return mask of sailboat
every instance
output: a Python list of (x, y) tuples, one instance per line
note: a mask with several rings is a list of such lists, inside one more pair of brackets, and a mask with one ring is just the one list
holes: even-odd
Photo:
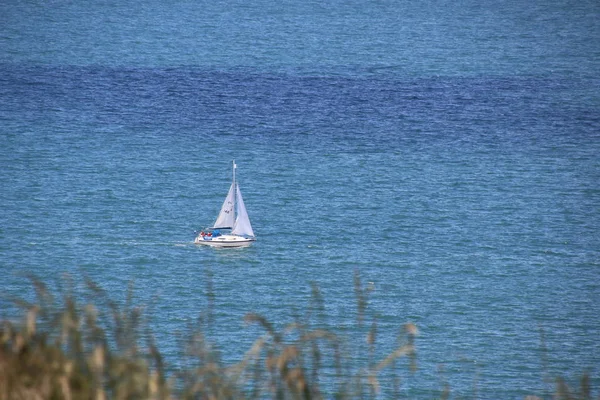
[(216, 220), (214, 224), (205, 231), (199, 233), (194, 242), (197, 244), (206, 245), (214, 247), (245, 247), (251, 245), (256, 239), (247, 213), (239, 186), (236, 181), (236, 172), (237, 166), (233, 160), (233, 180), (227, 195)]

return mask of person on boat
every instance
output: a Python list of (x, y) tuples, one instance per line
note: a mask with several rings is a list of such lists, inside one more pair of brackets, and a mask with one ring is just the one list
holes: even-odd
[(220, 236), (220, 231), (218, 230), (214, 230), (212, 233), (213, 236), (216, 237)]

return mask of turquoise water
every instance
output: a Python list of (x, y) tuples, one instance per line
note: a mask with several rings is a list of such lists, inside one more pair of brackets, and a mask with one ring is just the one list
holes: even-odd
[[(123, 303), (131, 280), (139, 304), (152, 304), (151, 325), (168, 360), (175, 361), (175, 336), (207, 308), (207, 276), (211, 276), (215, 295), (217, 343), (227, 361), (237, 360), (258, 334), (241, 321), (246, 312), (261, 312), (280, 327), (292, 320), (309, 300), (311, 282), (318, 282), (325, 298), (329, 326), (364, 344), (364, 331), (355, 327), (354, 270), (374, 286), (369, 305), (377, 318), (381, 356), (393, 349), (399, 328), (408, 320), (419, 326), (417, 374), (404, 376), (402, 392), (412, 398), (432, 398), (447, 379), (455, 397), (514, 398), (551, 392), (546, 376), (562, 375), (574, 382), (585, 371), (591, 371), (596, 394), (600, 385), (600, 233), (600, 78), (600, 6), (595, 2), (498, 3), (492, 7), (473, 2), (339, 2), (319, 3), (253, 2), (209, 3), (184, 1), (173, 4), (128, 2), (88, 4), (61, 2), (6, 2), (0, 5), (0, 261), (2, 293), (32, 297), (31, 286), (22, 274), (31, 271), (46, 281), (88, 275)], [(239, 166), (238, 177), (258, 241), (248, 249), (220, 251), (193, 245), (194, 232), (213, 222), (229, 186), (233, 158)], [(12, 318), (15, 309), (1, 297), (0, 318)]]

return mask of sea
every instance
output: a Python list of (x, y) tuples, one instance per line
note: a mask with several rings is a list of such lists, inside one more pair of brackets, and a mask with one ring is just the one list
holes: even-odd
[[(78, 2), (63, 0), (3, 0), (0, 11), (0, 320), (16, 320), (22, 315), (13, 298), (36, 302), (31, 276), (58, 290), (84, 290), (86, 278), (96, 283), (122, 308), (132, 303), (142, 308), (169, 370), (178, 370), (181, 335), (210, 309), (214, 318), (206, 334), (227, 365), (239, 361), (263, 331), (243, 321), (248, 312), (263, 315), (279, 332), (308, 310), (316, 286), (323, 299), (323, 324), (344, 339), (356, 365), (368, 367), (367, 334), (376, 325), (376, 360), (395, 350), (406, 322), (416, 325), (416, 372), (401, 364), (400, 394), (407, 398), (437, 398), (448, 386), (451, 398), (522, 399), (529, 395), (551, 398), (557, 377), (564, 377), (574, 392), (587, 372), (594, 396), (600, 393), (600, 6), (597, 0), (561, 1), (390, 0), (272, 1), (141, 0)], [(257, 241), (244, 249), (214, 249), (193, 244), (196, 232), (213, 224), (230, 185), (233, 163)], [(358, 279), (368, 304), (361, 323), (355, 285)], [(379, 398), (391, 398), (388, 370), (382, 371)]]

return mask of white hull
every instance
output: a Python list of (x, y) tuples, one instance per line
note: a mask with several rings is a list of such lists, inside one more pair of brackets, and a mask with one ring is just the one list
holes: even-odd
[(215, 237), (199, 236), (193, 241), (197, 244), (205, 245), (213, 247), (246, 247), (251, 245), (256, 239), (235, 235), (220, 235), (222, 236)]

